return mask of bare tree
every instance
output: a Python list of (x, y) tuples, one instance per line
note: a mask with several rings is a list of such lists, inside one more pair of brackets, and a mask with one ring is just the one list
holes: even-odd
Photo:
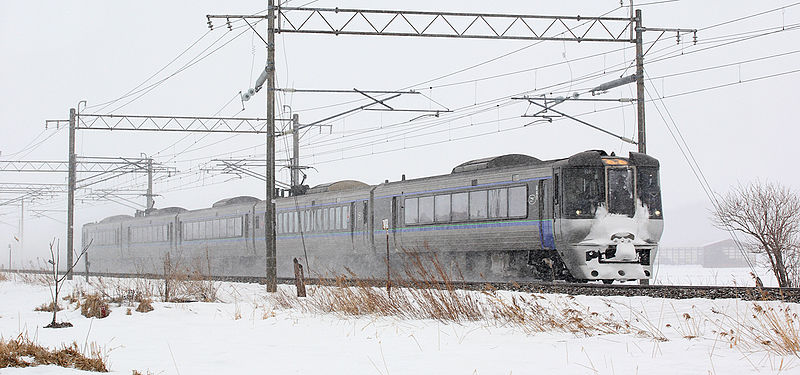
[(726, 195), (718, 200), (713, 215), (714, 224), (721, 229), (731, 230), (745, 234), (751, 251), (766, 255), (766, 256), (780, 287), (797, 286), (800, 279), (800, 196), (790, 189), (775, 183), (757, 181), (746, 185), (739, 185)]
[[(63, 282), (70, 273), (79, 262), (81, 258), (85, 255), (92, 242), (91, 240), (82, 250), (74, 260), (73, 264), (68, 264), (67, 270), (61, 275), (59, 271), (60, 253), (60, 242), (58, 242), (54, 239), (49, 246), (51, 257), (48, 261), (52, 268), (52, 279), (48, 276), (48, 283), (51, 289), (51, 293), (53, 313), (53, 320), (44, 328), (59, 328), (70, 327), (73, 325), (67, 322), (57, 323), (58, 300), (59, 294), (63, 286)], [(56, 244), (56, 248), (54, 250), (54, 244)]]

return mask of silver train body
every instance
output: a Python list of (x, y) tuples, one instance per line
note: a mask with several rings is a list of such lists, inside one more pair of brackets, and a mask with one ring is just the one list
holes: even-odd
[[(387, 251), (396, 276), (412, 255), (434, 256), (450, 272), (467, 280), (505, 281), (539, 279), (562, 279), (572, 281), (649, 279), (663, 227), (657, 159), (633, 152), (627, 158), (606, 155), (603, 151), (586, 151), (564, 159), (544, 161), (525, 155), (508, 155), (472, 161), (455, 167), (451, 174), (371, 185), (349, 180), (317, 186), (300, 195), (276, 198), (276, 232), (278, 277), (292, 277), (295, 257), (314, 275), (334, 275), (352, 272), (361, 277), (386, 277)], [(116, 216), (83, 226), (83, 244), (91, 243), (88, 253), (90, 272), (162, 274), (167, 257), (172, 264), (203, 264), (215, 276), (265, 276), (265, 201), (250, 197), (237, 197), (215, 203), (211, 208), (196, 210), (173, 208), (155, 210), (139, 217)]]

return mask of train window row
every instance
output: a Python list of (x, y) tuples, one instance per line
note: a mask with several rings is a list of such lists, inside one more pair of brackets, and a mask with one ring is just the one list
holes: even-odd
[(337, 207), (330, 207), (318, 208), (294, 212), (279, 213), (277, 216), (277, 225), (276, 230), (278, 234), (305, 232), (315, 232), (330, 231), (348, 229), (350, 220), (350, 206), (339, 206)]
[(241, 237), (243, 234), (243, 219), (240, 215), (239, 217), (234, 217), (182, 223), (182, 236), (183, 240), (215, 239)]
[(166, 242), (170, 240), (170, 236), (167, 224), (162, 225), (132, 227), (128, 228), (130, 241), (132, 243)]
[(518, 186), (516, 187), (484, 190), (447, 194), (440, 194), (422, 197), (406, 198), (404, 202), (406, 224), (428, 224), (436, 222), (454, 222), (461, 221), (527, 217), (527, 186)]
[(92, 245), (102, 246), (103, 245), (114, 245), (119, 244), (119, 237), (118, 232), (115, 228), (110, 230), (104, 230), (92, 232), (90, 234), (90, 238)]

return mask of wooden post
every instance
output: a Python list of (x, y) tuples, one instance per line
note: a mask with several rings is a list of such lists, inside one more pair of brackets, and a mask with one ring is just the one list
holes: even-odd
[(306, 292), (304, 280), (303, 266), (299, 262), (296, 257), (293, 260), (294, 265), (295, 281), (298, 297), (306, 297)]
[(390, 247), (389, 243), (390, 239), (389, 234), (389, 224), (387, 219), (383, 219), (383, 227), (386, 233), (386, 254), (387, 274), (386, 283), (387, 295), (391, 298), (391, 280), (390, 257)]

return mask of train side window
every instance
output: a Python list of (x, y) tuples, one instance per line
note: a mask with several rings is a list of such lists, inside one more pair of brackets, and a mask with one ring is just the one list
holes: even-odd
[(488, 202), (489, 210), (488, 208), (489, 217), (494, 218), (504, 218), (508, 217), (508, 190), (504, 188), (502, 189), (493, 189), (488, 191)]
[(349, 229), (350, 219), (350, 206), (345, 206), (341, 208), (343, 213), (342, 215), (343, 219), (342, 228), (345, 229)]
[(480, 191), (475, 191), (469, 192), (469, 215), (470, 219), (483, 219), (487, 218), (487, 191), (484, 190)]
[(335, 208), (336, 212), (336, 229), (342, 229), (342, 207), (337, 207)]
[(362, 220), (365, 227), (368, 223), (368, 216), (369, 214), (368, 201), (363, 201), (363, 216)]
[(227, 233), (228, 237), (233, 237), (237, 236), (235, 228), (235, 223), (234, 218), (228, 218), (226, 221)]
[(319, 231), (325, 230), (323, 228), (323, 215), (324, 213), (322, 209), (317, 209), (316, 211), (315, 209), (316, 221), (315, 219), (317, 231), (318, 230)]
[(406, 198), (404, 203), (405, 221), (406, 224), (414, 224), (418, 223), (418, 198)]
[(428, 196), (419, 198), (418, 208), (419, 212), (419, 223), (423, 224), (432, 223), (434, 218), (434, 196)]
[(255, 215), (254, 226), (256, 229), (260, 228), (260, 217), (259, 215)]
[(508, 189), (508, 197), (509, 209), (508, 211), (509, 217), (527, 217), (527, 190), (526, 186), (519, 186), (517, 187), (512, 187)]
[(436, 195), (434, 205), (434, 220), (437, 222), (446, 222), (450, 221), (451, 205), (451, 198), (449, 194), (443, 195)]
[(452, 195), (452, 204), (451, 202), (452, 213), (451, 217), (453, 221), (461, 221), (469, 219), (469, 197), (468, 193), (457, 193)]

